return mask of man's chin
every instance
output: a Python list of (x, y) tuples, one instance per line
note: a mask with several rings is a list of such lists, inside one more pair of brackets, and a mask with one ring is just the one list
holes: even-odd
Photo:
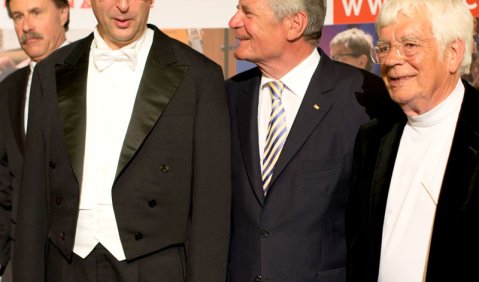
[(250, 58), (246, 52), (240, 48), (237, 48), (234, 53), (235, 58), (239, 60), (244, 60), (248, 61)]
[(34, 61), (40, 61), (44, 55), (44, 52), (39, 52), (36, 50), (32, 50), (30, 51), (26, 49), (24, 49), (24, 50), (28, 57), (32, 59)]

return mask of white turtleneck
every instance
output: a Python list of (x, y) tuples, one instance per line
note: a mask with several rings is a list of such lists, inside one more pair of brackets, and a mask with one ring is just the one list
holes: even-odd
[(378, 281), (387, 282), (407, 282), (425, 281), (427, 263), (431, 236), (436, 209), (441, 187), (464, 94), (464, 86), (460, 80), (454, 90), (443, 102), (428, 112), (418, 116), (409, 117), (402, 136), (391, 180), (384, 220), (379, 273)]

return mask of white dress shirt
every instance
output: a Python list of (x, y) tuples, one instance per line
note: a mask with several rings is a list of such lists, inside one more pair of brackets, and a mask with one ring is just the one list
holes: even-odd
[[(320, 59), (319, 51), (315, 50), (303, 61), (280, 79), (280, 80), (285, 86), (282, 95), (281, 101), (285, 111), (286, 119), (286, 136), (288, 135), (310, 82), (312, 77), (318, 66)], [(261, 79), (259, 92), (258, 115), (258, 125), (259, 151), (261, 163), (261, 169), (263, 169), (262, 159), (263, 161), (264, 150), (272, 106), (272, 102), (270, 94), (270, 90), (267, 84), (275, 79), (263, 75)]]
[[(108, 67), (100, 71), (94, 64), (91, 50), (88, 72), (87, 95), (87, 119), (84, 163), (79, 214), (74, 247), (74, 252), (84, 259), (99, 242), (119, 261), (124, 260), (125, 256), (119, 233), (112, 202), (112, 188), (123, 143), (131, 117), (135, 100), (150, 48), (152, 44), (154, 32), (148, 28), (145, 33), (136, 41), (120, 49), (128, 48), (135, 49), (137, 54), (137, 63), (133, 70), (126, 61), (115, 61)], [(95, 28), (92, 49), (110, 49)]]
[(29, 107), (29, 102), (31, 86), (33, 71), (34, 73), (34, 69), (37, 63), (35, 61), (31, 61), (29, 65), (30, 70), (28, 78), (26, 91), (25, 95), (24, 112), (24, 129), (25, 135), (27, 132), (28, 119)]
[(454, 91), (440, 104), (428, 112), (418, 116), (409, 117), (401, 138), (390, 186), (384, 220), (379, 273), (379, 282), (414, 282), (425, 281), (430, 242), (437, 204), (457, 122), (460, 109), (464, 95), (464, 86), (460, 80)]

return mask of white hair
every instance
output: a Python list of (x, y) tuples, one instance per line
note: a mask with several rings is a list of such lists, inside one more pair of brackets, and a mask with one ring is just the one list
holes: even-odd
[(461, 73), (465, 74), (469, 72), (472, 56), (474, 42), (473, 40), (474, 20), (470, 11), (464, 2), (460, 0), (389, 0), (384, 2), (376, 21), (376, 28), (378, 32), (382, 28), (395, 23), (399, 13), (407, 17), (416, 17), (419, 15), (426, 15), (430, 21), (432, 26), (432, 31), (439, 45), (439, 49), (442, 55), (448, 44), (455, 40), (462, 40), (465, 44), (465, 51), (463, 60), (461, 64)]

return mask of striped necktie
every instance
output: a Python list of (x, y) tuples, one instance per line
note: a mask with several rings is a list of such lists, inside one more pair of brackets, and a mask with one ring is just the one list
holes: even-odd
[(281, 101), (284, 84), (279, 81), (272, 81), (267, 84), (270, 89), (272, 101), (272, 107), (264, 151), (263, 160), (262, 180), (264, 195), (268, 194), (269, 187), (272, 177), (275, 165), (278, 159), (286, 139), (286, 117), (284, 108)]

